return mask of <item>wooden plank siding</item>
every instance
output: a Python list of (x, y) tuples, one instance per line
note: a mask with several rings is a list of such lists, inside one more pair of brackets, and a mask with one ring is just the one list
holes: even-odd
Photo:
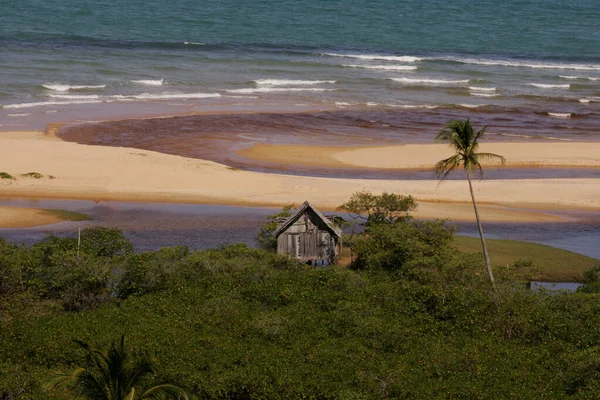
[(335, 261), (339, 256), (341, 248), (341, 241), (329, 231), (332, 229), (315, 213), (311, 209), (307, 209), (292, 223), (283, 231), (277, 236), (277, 252), (280, 254), (287, 254), (294, 258), (304, 261), (323, 260)]

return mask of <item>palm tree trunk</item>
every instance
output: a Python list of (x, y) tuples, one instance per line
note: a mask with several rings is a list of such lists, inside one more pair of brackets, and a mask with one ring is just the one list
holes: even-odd
[(484, 236), (483, 230), (480, 219), (473, 190), (471, 179), (471, 171), (467, 170), (467, 177), (471, 196), (479, 232), (486, 264), (487, 269), (490, 281), (494, 290), (495, 290), (495, 281), (493, 275), (491, 264), (487, 247)]

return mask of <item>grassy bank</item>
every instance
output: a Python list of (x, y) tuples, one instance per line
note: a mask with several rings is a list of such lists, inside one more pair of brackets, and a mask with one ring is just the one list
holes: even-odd
[(67, 210), (57, 209), (43, 209), (41, 214), (55, 217), (63, 221), (84, 221), (93, 220), (90, 216), (83, 213), (76, 212)]
[[(600, 264), (600, 260), (588, 257), (580, 254), (557, 248), (534, 243), (508, 240), (486, 239), (492, 263), (500, 266), (511, 265), (520, 260), (530, 260), (539, 271), (541, 279), (554, 282), (565, 281), (580, 281), (583, 273), (596, 265)], [(481, 243), (479, 237), (454, 236), (455, 247), (466, 253), (481, 253)]]

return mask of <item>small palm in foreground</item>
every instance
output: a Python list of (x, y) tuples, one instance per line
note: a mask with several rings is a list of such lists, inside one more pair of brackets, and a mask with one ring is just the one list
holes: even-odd
[(53, 388), (65, 386), (73, 393), (91, 400), (132, 400), (155, 399), (176, 399), (187, 400), (188, 396), (185, 391), (177, 386), (170, 384), (149, 385), (156, 370), (151, 362), (141, 359), (132, 360), (124, 346), (125, 336), (123, 335), (118, 343), (114, 343), (106, 350), (95, 348), (81, 341), (74, 341), (85, 350), (90, 364), (90, 368), (77, 368), (71, 373), (58, 375), (48, 382), (47, 388)]
[(455, 151), (454, 155), (437, 163), (435, 167), (438, 177), (441, 181), (445, 179), (449, 173), (460, 166), (464, 167), (466, 173), (475, 214), (484, 254), (487, 270), (492, 285), (495, 289), (495, 283), (492, 271), (491, 264), (476, 203), (471, 180), (473, 171), (475, 171), (482, 180), (483, 176), (483, 169), (479, 161), (488, 160), (497, 160), (504, 164), (505, 158), (499, 155), (491, 153), (483, 153), (477, 152), (479, 145), (479, 139), (485, 134), (486, 126), (475, 133), (468, 118), (467, 120), (451, 120), (442, 131), (437, 135), (436, 140), (449, 144)]

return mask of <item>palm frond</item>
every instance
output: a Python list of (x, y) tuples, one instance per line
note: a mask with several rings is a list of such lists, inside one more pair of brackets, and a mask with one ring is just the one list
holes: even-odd
[(162, 384), (153, 387), (147, 390), (140, 396), (140, 400), (149, 399), (161, 400), (162, 399), (168, 399), (189, 400), (189, 396), (185, 390), (175, 385), (169, 384)]
[(490, 161), (500, 161), (501, 164), (505, 164), (506, 160), (503, 156), (497, 154), (491, 153), (477, 153), (476, 155), (478, 159)]
[(456, 154), (448, 158), (440, 161), (435, 165), (435, 169), (437, 176), (440, 181), (444, 180), (451, 171), (460, 166), (461, 158), (462, 158), (460, 154)]

